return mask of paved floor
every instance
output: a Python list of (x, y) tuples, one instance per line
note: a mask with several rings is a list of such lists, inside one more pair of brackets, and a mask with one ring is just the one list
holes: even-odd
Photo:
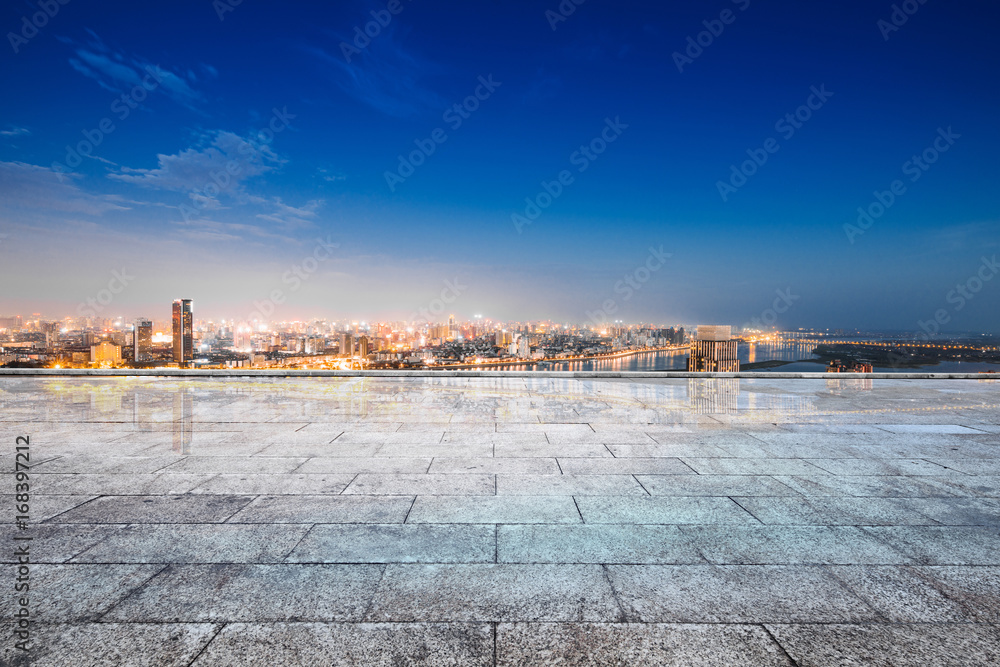
[(15, 474), (5, 474), (0, 498), (3, 612), (0, 664), (18, 664), (23, 655), (14, 646), (16, 537), (30, 536), (30, 633), (33, 665), (571, 665), (703, 664), (720, 665), (980, 665), (1000, 664), (1000, 382), (967, 380), (574, 380), (501, 378), (166, 379), (162, 378), (0, 378), (0, 465), (12, 473), (17, 435), (30, 437), (30, 524), (16, 528)]

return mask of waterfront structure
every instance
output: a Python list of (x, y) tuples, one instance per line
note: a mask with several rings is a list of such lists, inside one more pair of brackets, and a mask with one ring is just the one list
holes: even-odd
[(727, 326), (711, 326), (699, 325), (697, 329), (696, 340), (692, 342), (687, 371), (693, 372), (739, 372), (738, 347), (738, 342), (732, 338), (731, 327)]
[(192, 299), (178, 299), (173, 302), (172, 321), (173, 337), (172, 341), (173, 349), (173, 361), (183, 366), (193, 360), (193, 324)]

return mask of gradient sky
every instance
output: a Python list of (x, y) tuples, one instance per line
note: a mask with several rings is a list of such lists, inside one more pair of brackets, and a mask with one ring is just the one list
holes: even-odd
[[(39, 11), (35, 2), (17, 0), (0, 10), (4, 40), (0, 70), (0, 314), (70, 315), (124, 270), (126, 284), (102, 313), (166, 318), (172, 298), (193, 298), (198, 318), (244, 317), (276, 292), (275, 320), (315, 316), (367, 319), (409, 317), (445, 294), (458, 318), (585, 320), (613, 299), (616, 317), (631, 321), (744, 323), (768, 313), (780, 291), (792, 296), (778, 326), (911, 329), (943, 310), (948, 330), (1000, 332), (1000, 281), (983, 262), (999, 252), (1000, 9), (995, 2), (928, 0), (890, 32), (894, 3), (733, 0), (694, 3), (585, 1), (561, 21), (558, 2), (399, 0), (399, 12), (347, 61), (343, 48), (386, 2), (240, 2), (67, 2), (35, 33), (23, 21)], [(565, 169), (573, 179), (532, 224), (517, 228), (511, 218)], [(717, 184), (773, 137), (779, 149), (724, 201)], [(386, 174), (438, 128), (447, 138), (403, 182), (387, 183)], [(860, 235), (844, 231), (897, 178), (907, 189)], [(947, 128), (958, 135), (916, 181), (904, 169)], [(813, 87), (832, 93), (791, 136), (775, 123), (808, 101)], [(476, 92), (480, 77), (500, 83), (459, 126), (447, 110)], [(573, 153), (600, 136), (608, 118), (628, 126), (592, 161)], [(724, 28), (679, 71), (676, 59), (707, 27)], [(101, 141), (86, 158), (68, 153), (88, 136)], [(657, 271), (644, 272), (652, 249), (671, 254)], [(970, 281), (982, 289), (961, 300), (951, 290)], [(338, 247), (311, 265), (318, 239)], [(235, 174), (221, 191), (210, 185), (228, 166)], [(288, 117), (267, 134), (275, 109)], [(617, 282), (636, 275), (637, 290)]]

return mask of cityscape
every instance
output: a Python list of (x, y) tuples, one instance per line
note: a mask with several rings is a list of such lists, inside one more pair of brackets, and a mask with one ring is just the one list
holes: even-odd
[(887, 370), (904, 371), (950, 363), (970, 372), (995, 372), (1000, 366), (1000, 345), (994, 336), (974, 335), (929, 338), (926, 334), (892, 334), (837, 330), (767, 331), (729, 325), (666, 325), (615, 321), (602, 326), (545, 321), (499, 322), (478, 316), (470, 321), (458, 321), (453, 314), (444, 322), (381, 322), (313, 320), (285, 322), (196, 319), (192, 299), (177, 299), (170, 306), (170, 319), (71, 317), (51, 321), (39, 316), (0, 316), (0, 368), (148, 368), (364, 370), (450, 370), (459, 369), (564, 370), (587, 369), (717, 372), (782, 369), (796, 362), (820, 364), (808, 370), (833, 372)]

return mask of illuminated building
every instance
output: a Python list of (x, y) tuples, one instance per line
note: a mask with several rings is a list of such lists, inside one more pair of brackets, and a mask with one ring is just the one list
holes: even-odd
[(173, 332), (173, 358), (175, 362), (183, 366), (193, 359), (193, 326), (192, 303), (191, 299), (178, 299), (173, 302), (172, 320)]
[(353, 356), (353, 337), (351, 333), (342, 333), (340, 337), (339, 352), (341, 356)]
[(691, 343), (691, 352), (688, 362), (688, 372), (739, 372), (738, 347), (738, 342), (732, 339), (730, 326), (703, 326), (699, 325), (697, 329), (697, 339)]
[(152, 335), (152, 322), (147, 319), (141, 318), (136, 320), (133, 326), (132, 355), (132, 361), (137, 362), (145, 362), (151, 360)]
[(108, 341), (103, 341), (98, 344), (91, 346), (91, 363), (104, 363), (117, 364), (121, 362), (121, 347)]
[(357, 339), (356, 344), (356, 349), (358, 356), (363, 357), (367, 357), (370, 353), (370, 344), (369, 340), (366, 336), (362, 336)]

